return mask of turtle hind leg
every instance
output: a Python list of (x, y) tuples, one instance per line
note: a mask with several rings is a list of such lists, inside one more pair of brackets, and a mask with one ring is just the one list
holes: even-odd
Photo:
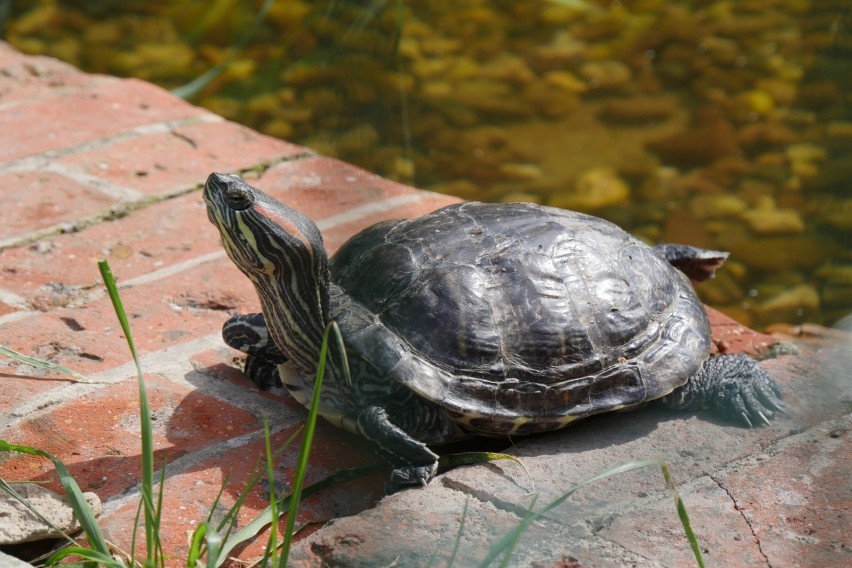
[(400, 428), (391, 422), (385, 409), (378, 406), (368, 406), (360, 412), (357, 419), (357, 429), (361, 435), (372, 442), (376, 451), (386, 460), (394, 466), (390, 479), (384, 486), (388, 495), (409, 486), (424, 486), (434, 477), (438, 467), (438, 456), (424, 444), (416, 440)]
[(222, 329), (222, 336), (225, 344), (248, 355), (243, 371), (257, 387), (265, 391), (284, 392), (284, 388), (279, 375), (278, 365), (288, 360), (273, 341), (270, 335), (262, 313), (254, 313), (234, 316), (227, 320)]
[(769, 425), (769, 419), (777, 412), (785, 413), (786, 408), (782, 401), (783, 397), (782, 390), (773, 377), (760, 367), (756, 360), (744, 355), (721, 355), (707, 360), (700, 371), (693, 376), (688, 382), (662, 399), (663, 404), (675, 409), (710, 409), (728, 419), (751, 428), (755, 423)]
[(701, 282), (712, 278), (717, 270), (722, 266), (729, 256), (729, 252), (711, 250), (680, 244), (660, 244), (653, 247), (654, 251), (687, 276), (692, 282)]

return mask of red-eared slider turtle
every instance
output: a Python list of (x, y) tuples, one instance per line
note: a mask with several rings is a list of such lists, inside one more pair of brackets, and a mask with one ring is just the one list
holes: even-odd
[(310, 219), (244, 182), (239, 176), (213, 173), (203, 189), (209, 218), (220, 231), (227, 254), (255, 286), (264, 313), (234, 316), (223, 327), (224, 341), (248, 354), (247, 373), (260, 387), (269, 388), (280, 382), (304, 405), (310, 402), (323, 331), (328, 322), (336, 319), (342, 332), (353, 377), (348, 384), (336, 364), (324, 385), (321, 414), (333, 423), (365, 436), (394, 467), (388, 490), (425, 483), (436, 473), (437, 457), (427, 446), (470, 436), (516, 436), (554, 430), (591, 415), (633, 407), (655, 400), (680, 409), (710, 408), (745, 425), (764, 422), (782, 407), (780, 387), (753, 359), (736, 354), (709, 358), (711, 339), (707, 316), (687, 277), (674, 264), (695, 276), (709, 276), (727, 255), (680, 245), (649, 247), (611, 223), (589, 215), (531, 204), (459, 203), (413, 220), (386, 221), (369, 227), (349, 240), (329, 262), (318, 227)]

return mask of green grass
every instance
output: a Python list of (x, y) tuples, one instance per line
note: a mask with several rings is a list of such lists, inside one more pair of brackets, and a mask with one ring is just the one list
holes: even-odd
[(562, 503), (578, 490), (588, 485), (604, 479), (638, 469), (655, 466), (660, 467), (667, 487), (674, 497), (679, 518), (696, 560), (696, 564), (701, 568), (705, 566), (698, 542), (691, 525), (685, 506), (676, 489), (668, 466), (663, 460), (635, 460), (607, 469), (581, 482), (537, 511), (533, 510), (538, 495), (533, 495), (533, 501), (527, 513), (519, 524), (494, 545), (490, 549), (483, 561), (479, 564), (480, 568), (492, 566), (502, 554), (501, 567), (508, 565), (512, 552), (529, 526), (533, 522)]
[[(318, 413), (319, 395), (325, 371), (325, 357), (330, 333), (340, 334), (334, 323), (326, 329), (322, 347), (323, 358), (317, 372), (317, 387), (306, 425), (297, 431), (274, 453), (271, 448), (268, 426), (264, 424), (266, 454), (265, 467), (258, 467), (220, 523), (213, 525), (212, 514), (228, 481), (227, 475), (206, 520), (198, 524), (192, 535), (186, 561), (186, 566), (221, 566), (235, 547), (256, 537), (266, 526), (272, 525), (262, 565), (286, 566), (301, 494), (307, 496), (323, 488), (368, 474), (386, 467), (370, 467), (344, 471), (311, 487), (303, 488), (313, 434)], [(79, 520), (87, 541), (86, 547), (69, 538), (69, 545), (49, 557), (45, 563), (52, 565), (75, 558), (103, 566), (119, 568), (134, 565), (149, 567), (166, 566), (167, 553), (162, 548), (160, 531), (165, 475), (165, 464), (156, 482), (154, 472), (153, 431), (144, 378), (130, 328), (113, 276), (106, 261), (99, 263), (100, 270), (136, 367), (139, 392), (142, 448), (141, 497), (128, 557), (124, 557), (108, 544), (78, 485), (65, 466), (58, 458), (44, 451), (0, 440), (0, 451), (17, 452), (42, 457), (52, 461), (74, 512)], [(276, 501), (274, 483), (270, 483), (270, 507), (243, 529), (235, 531), (239, 509), (264, 473), (273, 482), (274, 476), (274, 462), (299, 433), (304, 433), (293, 486), (293, 494)], [(85, 377), (63, 367), (20, 354), (13, 350), (0, 347), (0, 352), (19, 361), (45, 370), (62, 372), (82, 381)], [(145, 540), (144, 559), (138, 559), (136, 528), (141, 517)], [(288, 512), (287, 524), (281, 541), (277, 542), (277, 520), (284, 510)], [(15, 496), (15, 490), (0, 478), (0, 488)]]
[[(190, 538), (186, 566), (215, 568), (221, 566), (236, 547), (255, 538), (269, 525), (270, 529), (264, 556), (259, 563), (263, 566), (286, 567), (300, 504), (303, 499), (324, 489), (374, 472), (389, 469), (382, 464), (340, 471), (313, 485), (303, 487), (316, 423), (329, 343), (332, 337), (342, 347), (342, 338), (335, 322), (325, 328), (312, 403), (305, 425), (290, 436), (281, 447), (273, 452), (268, 424), (264, 423), (265, 461), (257, 466), (235, 501), (219, 523), (213, 523), (212, 515), (228, 482), (227, 474), (206, 519), (198, 524)], [(139, 393), (142, 447), (141, 497), (129, 553), (125, 556), (107, 542), (80, 488), (63, 463), (56, 457), (41, 450), (0, 440), (0, 451), (18, 452), (51, 460), (86, 538), (86, 547), (66, 536), (69, 545), (48, 557), (45, 564), (66, 563), (76, 558), (80, 562), (113, 568), (125, 568), (129, 566), (164, 567), (169, 553), (162, 548), (160, 528), (165, 480), (165, 464), (156, 482), (154, 474), (153, 434), (144, 378), (126, 315), (113, 276), (107, 263), (102, 261), (99, 267), (136, 367)], [(537, 497), (535, 493), (530, 509), (519, 524), (490, 548), (479, 566), (507, 565), (523, 534), (532, 523), (563, 502), (580, 488), (603, 479), (637, 469), (656, 466), (661, 468), (666, 485), (674, 496), (677, 512), (699, 567), (704, 568), (703, 559), (685, 507), (676, 490), (667, 464), (659, 460), (635, 460), (604, 471), (583, 481), (537, 511), (533, 510)], [(274, 486), (275, 463), (281, 454), (301, 432), (303, 436), (291, 494), (280, 498), (275, 495)], [(264, 474), (268, 477), (270, 489), (270, 506), (241, 529), (235, 530), (240, 507)], [(511, 459), (524, 466), (516, 457), (505, 454), (475, 452), (441, 457), (442, 468), (502, 459)], [(65, 373), (77, 381), (86, 379), (71, 370), (29, 357), (0, 346), (0, 353), (43, 369)], [(447, 566), (454, 566), (468, 512), (466, 502)], [(138, 559), (136, 531), (141, 517), (145, 534), (145, 559)], [(287, 514), (286, 526), (279, 542), (276, 522), (285, 510)], [(5, 480), (0, 479), (0, 487), (30, 507)], [(344, 355), (343, 367), (346, 371), (346, 380), (351, 381)]]

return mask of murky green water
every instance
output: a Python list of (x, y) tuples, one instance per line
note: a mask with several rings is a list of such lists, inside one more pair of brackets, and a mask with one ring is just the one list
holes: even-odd
[(731, 261), (716, 279), (700, 286), (703, 299), (749, 325), (762, 326), (778, 322), (832, 323), (852, 310), (852, 8), (847, 0), (795, 0), (666, 2), (659, 0), (608, 2), (573, 0), (460, 0), (455, 2), (375, 0), (277, 0), (237, 55), (232, 51), (252, 29), (262, 1), (72, 1), (13, 2), (6, 38), (23, 52), (52, 55), (90, 71), (138, 77), (175, 89), (222, 63), (225, 71), (190, 99), (229, 118), (412, 185), (481, 200), (527, 200), (591, 212), (614, 221), (649, 241), (683, 242), (732, 251)]

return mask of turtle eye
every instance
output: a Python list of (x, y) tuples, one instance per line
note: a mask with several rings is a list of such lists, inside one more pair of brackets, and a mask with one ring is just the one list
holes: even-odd
[(238, 211), (246, 210), (251, 206), (254, 200), (254, 197), (250, 189), (243, 187), (229, 187), (225, 192), (225, 203), (231, 208)]

